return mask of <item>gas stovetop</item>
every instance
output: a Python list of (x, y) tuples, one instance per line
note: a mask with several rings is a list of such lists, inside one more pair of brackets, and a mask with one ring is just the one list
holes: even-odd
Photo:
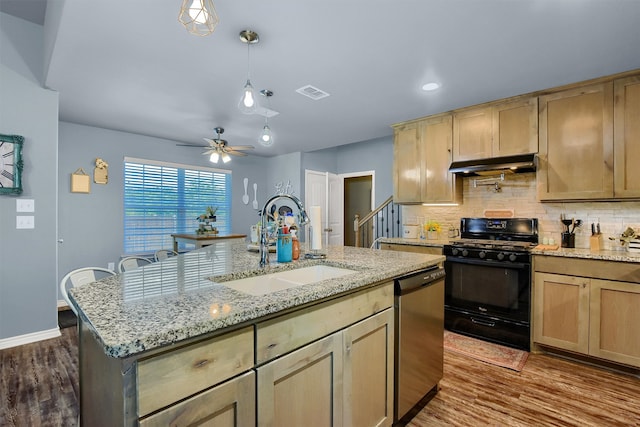
[(505, 250), (518, 251), (527, 251), (536, 246), (536, 243), (520, 241), (488, 239), (472, 239), (462, 238), (462, 239), (450, 241), (449, 244), (454, 247), (475, 248), (507, 251)]

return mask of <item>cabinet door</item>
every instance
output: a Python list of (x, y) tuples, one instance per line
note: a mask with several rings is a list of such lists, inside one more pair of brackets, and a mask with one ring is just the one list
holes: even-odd
[(539, 138), (539, 163), (537, 173), (537, 187), (539, 200), (570, 200), (611, 198), (613, 194), (613, 82), (604, 83), (560, 92), (540, 97)]
[(581, 353), (587, 354), (589, 349), (589, 283), (590, 279), (579, 277), (536, 272), (534, 287), (534, 342)]
[(590, 330), (589, 353), (594, 356), (634, 366), (640, 367), (640, 284), (592, 279), (591, 284), (590, 307)]
[(614, 188), (615, 198), (640, 197), (640, 167), (637, 166), (640, 154), (640, 75), (614, 81), (615, 98), (614, 111), (614, 173), (615, 177)]
[(421, 177), (422, 173), (421, 168), (419, 124), (412, 123), (396, 128), (394, 132), (394, 203), (419, 203), (421, 198)]
[(425, 203), (458, 203), (461, 198), (462, 190), (461, 186), (462, 182), (458, 177), (448, 171), (452, 160), (452, 140), (453, 136), (452, 117), (451, 114), (428, 118), (422, 121), (420, 131), (421, 137), (422, 181), (422, 196), (421, 201)]
[(499, 104), (493, 107), (493, 126), (492, 157), (500, 157), (532, 153), (538, 153), (538, 105), (537, 98), (530, 98), (514, 100)]
[(393, 309), (388, 309), (348, 328), (343, 332), (344, 360), (344, 426), (389, 426), (393, 423), (394, 337)]
[(455, 113), (453, 117), (453, 160), (457, 161), (490, 158), (492, 155), (492, 112), (491, 107), (484, 107), (464, 110)]
[(343, 410), (342, 404), (343, 394), (342, 372), (343, 368), (342, 345), (342, 333), (338, 332), (257, 368), (258, 394), (258, 425), (263, 426), (319, 426), (342, 426)]
[(243, 375), (197, 395), (184, 401), (139, 421), (141, 427), (164, 426), (237, 426), (255, 426), (255, 373), (251, 371)]

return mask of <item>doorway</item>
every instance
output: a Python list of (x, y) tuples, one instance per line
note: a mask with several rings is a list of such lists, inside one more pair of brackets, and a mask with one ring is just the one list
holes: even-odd
[(355, 237), (353, 229), (354, 220), (356, 213), (361, 219), (372, 211), (372, 205), (373, 182), (372, 175), (362, 175), (364, 176), (344, 177), (344, 220), (345, 228), (344, 237), (344, 246), (355, 246)]

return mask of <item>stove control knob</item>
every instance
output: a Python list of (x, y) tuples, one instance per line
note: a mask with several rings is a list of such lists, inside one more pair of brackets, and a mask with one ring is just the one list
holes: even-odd
[(504, 260), (505, 256), (505, 254), (504, 253), (500, 253), (497, 255), (497, 259), (501, 261)]
[(462, 252), (462, 256), (464, 257), (468, 256), (469, 253), (468, 250), (464, 249)]
[(485, 251), (481, 251), (479, 254), (479, 258), (484, 259), (486, 257), (486, 253)]
[(515, 254), (511, 254), (509, 257), (509, 260), (512, 262), (516, 261), (517, 257)]
[(453, 248), (451, 252), (454, 256), (458, 254), (458, 252), (459, 252), (457, 248)]

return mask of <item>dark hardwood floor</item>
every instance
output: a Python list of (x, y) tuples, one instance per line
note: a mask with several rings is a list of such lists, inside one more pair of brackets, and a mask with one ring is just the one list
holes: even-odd
[[(521, 373), (487, 364), (445, 350), (445, 369), (439, 392), (410, 423), (410, 427), (437, 426), (640, 426), (640, 379), (630, 376), (546, 355), (531, 354)], [(78, 413), (78, 394), (77, 333), (74, 327), (61, 329), (62, 337), (0, 351), (0, 426), (75, 426)]]

